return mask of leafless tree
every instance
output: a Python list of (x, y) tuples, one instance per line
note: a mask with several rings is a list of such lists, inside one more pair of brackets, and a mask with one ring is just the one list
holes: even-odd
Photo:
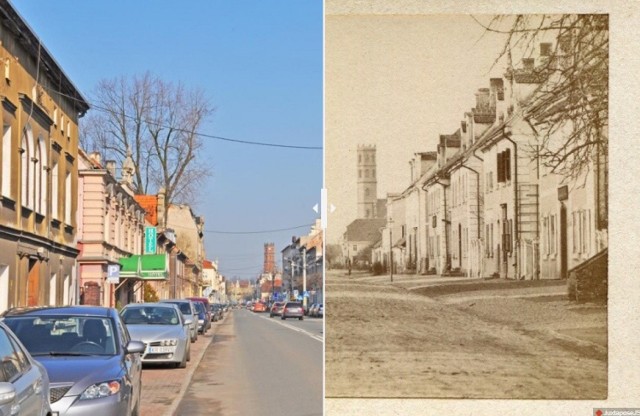
[(135, 193), (146, 194), (164, 188), (166, 195), (166, 206), (177, 202), (194, 203), (197, 197), (197, 191), (203, 182), (210, 174), (210, 169), (203, 163), (202, 156), (203, 141), (198, 131), (215, 110), (201, 89), (187, 89), (181, 84), (174, 84), (163, 80), (147, 72), (130, 78), (124, 77), (99, 81), (92, 97), (94, 111), (83, 120), (81, 142), (89, 150), (98, 150), (104, 153), (105, 158), (122, 162), (130, 149), (135, 167), (133, 182)]
[[(600, 211), (605, 217), (598, 220), (606, 222), (606, 200), (608, 176), (608, 119), (609, 27), (608, 14), (571, 14), (567, 15), (524, 15), (496, 16), (487, 23), (475, 20), (486, 29), (485, 33), (502, 34), (505, 38), (504, 45), (496, 61), (507, 61), (507, 76), (517, 77), (527, 71), (537, 85), (533, 94), (523, 105), (523, 116), (537, 133), (539, 140), (536, 146), (530, 149), (532, 155), (539, 158), (540, 163), (551, 171), (571, 180), (575, 183), (585, 180), (587, 172), (595, 168), (598, 187)], [(518, 58), (535, 58), (533, 67), (523, 69)], [(542, 50), (541, 43), (545, 43), (546, 50)]]

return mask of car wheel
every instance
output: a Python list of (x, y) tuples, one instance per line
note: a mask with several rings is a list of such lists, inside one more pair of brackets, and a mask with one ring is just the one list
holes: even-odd
[(187, 354), (186, 351), (183, 355), (182, 360), (181, 362), (176, 364), (176, 368), (186, 368), (187, 358)]
[(299, 316), (299, 320), (302, 321), (303, 319), (302, 315), (300, 318)]
[(281, 317), (282, 320), (286, 320), (286, 318), (284, 315), (282, 316)]

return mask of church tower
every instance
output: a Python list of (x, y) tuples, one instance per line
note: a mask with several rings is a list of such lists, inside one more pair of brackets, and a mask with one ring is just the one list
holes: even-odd
[(376, 149), (375, 145), (359, 145), (357, 151), (357, 171), (358, 179), (357, 183), (358, 213), (358, 218), (377, 218), (377, 190), (376, 167)]

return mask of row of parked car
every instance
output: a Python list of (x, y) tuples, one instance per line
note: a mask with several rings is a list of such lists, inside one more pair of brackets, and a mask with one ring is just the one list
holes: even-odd
[(113, 308), (90, 306), (12, 308), (0, 315), (0, 415), (62, 416), (67, 415), (139, 415), (142, 386), (141, 375), (143, 363), (165, 363), (184, 368), (191, 357), (191, 343), (211, 328), (211, 323), (223, 318), (224, 305), (210, 305), (207, 298), (161, 300), (156, 303), (127, 304), (120, 312)]
[(305, 315), (312, 317), (323, 317), (323, 305), (318, 303), (312, 304), (307, 311), (301, 302), (291, 301), (274, 301), (270, 307), (264, 302), (260, 301), (249, 303), (248, 308), (254, 312), (265, 312), (269, 311), (271, 317), (280, 316), (282, 320), (286, 320), (288, 318), (298, 318), (299, 320), (303, 320)]

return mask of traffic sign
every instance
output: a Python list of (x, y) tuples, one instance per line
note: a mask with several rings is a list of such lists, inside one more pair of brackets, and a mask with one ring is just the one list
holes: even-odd
[(120, 265), (116, 264), (109, 264), (107, 267), (107, 283), (112, 284), (118, 284), (120, 279)]
[(156, 254), (157, 246), (157, 231), (155, 227), (145, 227), (145, 235), (144, 254)]

